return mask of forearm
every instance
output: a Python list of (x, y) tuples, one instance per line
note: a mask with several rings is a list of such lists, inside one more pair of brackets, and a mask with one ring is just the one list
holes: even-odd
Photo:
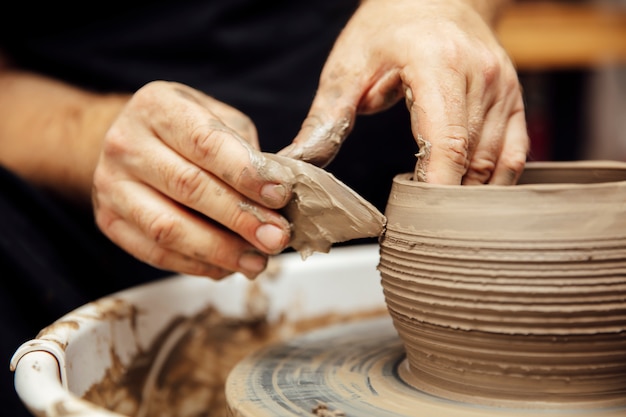
[(92, 94), (52, 79), (29, 73), (5, 69), (0, 74), (0, 164), (4, 165), (32, 183), (68, 198), (87, 203), (90, 197), (92, 176), (98, 158), (101, 142), (107, 129), (127, 100), (126, 96), (102, 95)]

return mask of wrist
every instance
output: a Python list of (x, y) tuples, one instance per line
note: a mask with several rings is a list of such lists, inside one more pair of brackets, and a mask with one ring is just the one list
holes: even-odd
[(75, 140), (71, 149), (71, 158), (75, 163), (77, 168), (74, 172), (75, 177), (71, 182), (75, 187), (75, 195), (81, 200), (90, 201), (91, 191), (94, 172), (99, 159), (103, 140), (109, 128), (129, 99), (129, 96), (122, 94), (114, 94), (100, 95), (92, 94), (85, 100), (84, 107), (76, 123)]
[(104, 135), (128, 98), (122, 95), (105, 95), (88, 92), (44, 76), (17, 70), (0, 71), (0, 114), (5, 122), (0, 127), (0, 163), (33, 184), (69, 199), (86, 204), (90, 203), (91, 183)]

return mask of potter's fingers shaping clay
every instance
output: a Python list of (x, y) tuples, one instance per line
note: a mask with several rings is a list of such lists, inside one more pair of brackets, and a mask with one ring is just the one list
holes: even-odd
[(280, 163), (293, 171), (296, 181), (293, 187), (293, 199), (285, 206), (283, 214), (290, 221), (292, 229), (292, 237), (289, 245), (299, 252), (304, 260), (315, 251), (319, 252), (328, 253), (333, 243), (343, 242), (358, 238), (373, 237), (380, 236), (386, 223), (386, 217), (370, 203), (327, 171), (309, 163), (278, 155), (265, 153), (265, 156)]

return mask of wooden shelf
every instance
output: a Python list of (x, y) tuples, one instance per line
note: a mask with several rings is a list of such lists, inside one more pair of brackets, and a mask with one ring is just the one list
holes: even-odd
[(564, 2), (546, 1), (516, 2), (503, 16), (497, 29), (502, 43), (509, 53), (519, 70), (540, 70), (594, 67), (626, 64), (626, 8), (606, 7), (589, 4), (569, 4)]

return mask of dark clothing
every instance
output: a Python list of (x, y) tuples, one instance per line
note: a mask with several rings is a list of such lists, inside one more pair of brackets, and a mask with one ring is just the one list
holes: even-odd
[[(357, 1), (323, 0), (311, 2), (238, 0), (218, 1), (181, 0), (114, 6), (109, 2), (89, 5), (89, 10), (77, 10), (75, 6), (49, 2), (36, 5), (37, 14), (24, 2), (13, 2), (9, 11), (0, 18), (0, 46), (18, 67), (48, 75), (91, 90), (106, 92), (132, 92), (153, 79), (177, 81), (194, 87), (244, 112), (255, 122), (263, 151), (274, 152), (287, 145), (298, 131), (313, 98), (322, 66), (335, 38), (357, 5)], [(31, 186), (5, 170), (0, 170), (0, 266), (1, 354), (7, 366), (0, 382), (0, 401), (3, 405), (3, 415), (19, 416), (25, 414), (13, 388), (13, 376), (8, 370), (8, 361), (19, 344), (36, 336), (39, 330), (74, 308), (100, 297), (168, 274), (146, 266), (118, 249), (96, 229), (91, 213), (70, 206)], [(354, 130), (333, 162), (327, 169), (383, 211), (393, 175), (412, 170), (417, 149), (411, 135), (408, 114), (402, 102), (389, 111), (378, 115), (358, 118)]]

